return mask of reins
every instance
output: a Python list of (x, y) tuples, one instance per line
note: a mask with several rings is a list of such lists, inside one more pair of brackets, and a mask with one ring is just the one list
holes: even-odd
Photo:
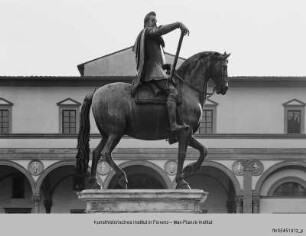
[(192, 89), (200, 94), (202, 96), (203, 94), (205, 99), (210, 98), (215, 92), (215, 88), (214, 86), (213, 91), (212, 93), (208, 93), (206, 90), (202, 91), (198, 89), (193, 86), (188, 82), (186, 81), (176, 73), (176, 70), (175, 70), (178, 58), (182, 43), (184, 35), (184, 34), (185, 33), (181, 32), (176, 53), (170, 74), (170, 81), (172, 81), (174, 76), (187, 85)]
[(187, 85), (192, 89), (200, 94), (203, 94), (207, 100), (209, 98), (215, 93), (215, 87), (213, 88), (213, 92), (209, 93), (207, 91), (203, 91), (199, 89), (194, 87), (193, 85), (186, 81), (180, 76), (175, 72), (174, 71), (174, 76), (182, 82)]

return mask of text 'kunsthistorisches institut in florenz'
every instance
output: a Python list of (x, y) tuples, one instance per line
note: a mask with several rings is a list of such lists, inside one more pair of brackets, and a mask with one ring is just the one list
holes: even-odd
[[(208, 199), (201, 207), (203, 213), (306, 213), (306, 140), (305, 129), (306, 77), (238, 76), (230, 78), (229, 89), (226, 96), (212, 96), (205, 104), (200, 128), (195, 137), (208, 148), (208, 155), (199, 172), (186, 178), (192, 188), (203, 189), (209, 193)], [(77, 199), (76, 191), (73, 187), (75, 168), (75, 160), (80, 108), (85, 95), (104, 84), (120, 81), (130, 83), (136, 74), (134, 55), (131, 47), (78, 65), (80, 76), (28, 76), (0, 76), (0, 213), (83, 213), (85, 208), (85, 203)], [(142, 189), (168, 189), (174, 187), (177, 162), (177, 144), (169, 145), (165, 140), (155, 141), (145, 141), (124, 137), (114, 151), (114, 160), (127, 173), (129, 182), (128, 187)], [(104, 161), (98, 163), (97, 177), (99, 184), (105, 189), (116, 188), (117, 178), (113, 171)], [(91, 114), (91, 134), (90, 147), (95, 149), (101, 138)], [(185, 163), (187, 165), (197, 160), (199, 153), (190, 147)], [(175, 59), (173, 55), (166, 53), (166, 60), (171, 63)], [(184, 59), (179, 58), (177, 67), (181, 65)]]

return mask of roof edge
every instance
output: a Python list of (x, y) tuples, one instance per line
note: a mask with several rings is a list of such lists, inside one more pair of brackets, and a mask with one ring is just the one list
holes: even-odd
[(84, 65), (94, 61), (97, 60), (113, 55), (117, 53), (119, 53), (127, 50), (133, 47), (134, 46), (132, 46), (125, 48), (108, 54), (107, 54), (97, 58), (87, 61), (78, 65), (77, 67), (82, 66), (84, 67)]
[[(87, 64), (94, 61), (110, 56), (115, 54), (118, 53), (128, 50), (133, 48), (133, 46), (131, 46), (126, 48), (107, 54), (102, 56), (85, 62), (78, 65), (77, 66), (78, 69), (82, 77), (84, 74), (84, 68), (85, 64)], [(165, 52), (165, 54), (175, 57), (175, 55), (167, 52)], [(187, 59), (179, 56), (178, 58), (184, 60), (185, 60)]]

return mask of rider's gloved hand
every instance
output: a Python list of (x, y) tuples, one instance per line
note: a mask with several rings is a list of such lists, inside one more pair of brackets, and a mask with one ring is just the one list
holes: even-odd
[(180, 28), (184, 35), (187, 35), (185, 34), (189, 35), (189, 30), (184, 24), (180, 22)]
[(162, 67), (163, 70), (166, 70), (166, 74), (168, 74), (169, 75), (171, 71), (171, 64), (163, 64)]

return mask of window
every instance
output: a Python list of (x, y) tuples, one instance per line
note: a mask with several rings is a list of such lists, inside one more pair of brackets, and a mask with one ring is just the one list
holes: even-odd
[(85, 209), (71, 209), (70, 212), (72, 214), (80, 214), (85, 213)]
[(76, 110), (67, 109), (63, 109), (62, 112), (62, 133), (65, 134), (75, 134), (76, 132)]
[(202, 119), (198, 132), (200, 134), (212, 134), (216, 132), (216, 107), (218, 104), (209, 99), (208, 99), (205, 105), (204, 106), (202, 114)]
[(9, 110), (7, 109), (0, 109), (0, 132), (1, 134), (5, 134), (9, 133)]
[(16, 213), (14, 214), (18, 213), (16, 214), (25, 213), (31, 213), (32, 208), (4, 208), (6, 214), (7, 213)]
[(2, 98), (0, 98), (0, 134), (7, 134), (11, 133), (11, 112), (13, 103), (10, 102)]
[(288, 110), (287, 113), (287, 133), (301, 133), (301, 111), (299, 110)]
[(285, 114), (284, 115), (284, 125), (285, 133), (290, 134), (299, 134), (304, 133), (304, 111), (305, 103), (302, 102), (296, 99), (293, 99), (288, 102), (283, 104), (284, 106), (284, 110)]
[(202, 121), (199, 129), (199, 133), (202, 134), (209, 134), (213, 133), (213, 121), (214, 111), (211, 109), (205, 109), (203, 110)]
[(279, 187), (275, 188), (277, 189), (273, 192), (273, 196), (283, 196), (305, 197), (306, 195), (306, 190), (301, 184), (293, 182), (282, 183)]
[(79, 108), (81, 104), (78, 102), (70, 98), (68, 98), (56, 104), (59, 106), (59, 129), (60, 133), (65, 134), (75, 134), (78, 132), (79, 122)]

